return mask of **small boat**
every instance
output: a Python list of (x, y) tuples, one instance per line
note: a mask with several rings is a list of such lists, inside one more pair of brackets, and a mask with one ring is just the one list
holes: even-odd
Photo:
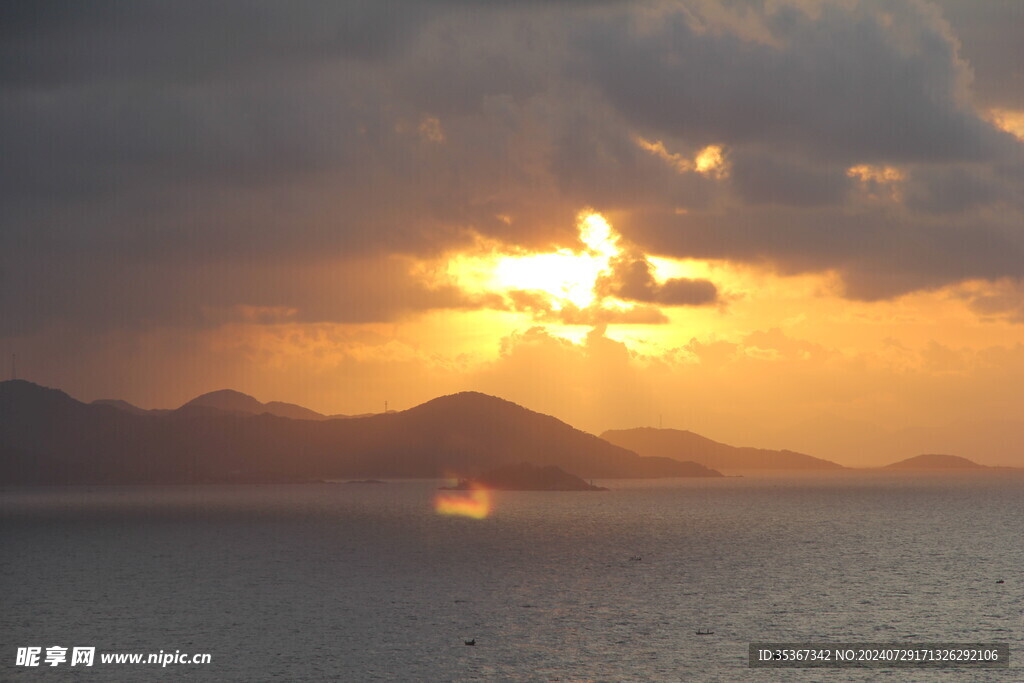
[(711, 635), (715, 632), (708, 629), (699, 629), (695, 632), (697, 636), (698, 635)]
[(475, 646), (475, 638), (473, 639), (464, 641), (465, 646)]

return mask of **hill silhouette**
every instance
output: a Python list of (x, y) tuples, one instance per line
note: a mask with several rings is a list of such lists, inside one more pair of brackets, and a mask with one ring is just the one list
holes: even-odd
[(330, 417), (296, 404), (277, 401), (270, 401), (263, 404), (266, 411), (271, 414), (292, 419), (319, 420), (330, 419)]
[(341, 478), (474, 476), (489, 469), (527, 459), (542, 466), (554, 465), (588, 478), (688, 476), (722, 476), (702, 465), (665, 458), (646, 458), (575, 429), (558, 420), (495, 397), (469, 392), (438, 398), (406, 411), (343, 419), (308, 420), (222, 409), (226, 406), (255, 408), (245, 395), (219, 394), (227, 400), (216, 405), (190, 402), (175, 412), (138, 414), (109, 404), (83, 404), (63, 392), (22, 381), (0, 382), (0, 483), (99, 483), (237, 481), (286, 481)]
[(223, 389), (203, 394), (183, 404), (178, 410), (183, 411), (194, 411), (198, 409), (212, 409), (224, 412), (231, 413), (258, 415), (266, 413), (291, 419), (312, 420), (322, 420), (329, 419), (327, 416), (299, 405), (277, 401), (264, 403), (244, 393), (229, 389)]
[(227, 389), (223, 389), (203, 394), (183, 404), (178, 410), (187, 410), (194, 407), (211, 408), (221, 411), (227, 412), (251, 414), (261, 414), (268, 411), (264, 408), (264, 404), (253, 397), (238, 391)]
[[(677, 476), (720, 476), (720, 474), (695, 463), (666, 458), (643, 458), (632, 452), (574, 428), (556, 418), (531, 411), (509, 401), (477, 392), (464, 392), (437, 398), (405, 411), (381, 417), (384, 422), (392, 421), (399, 433), (413, 435), (431, 449), (449, 452), (458, 466), (487, 468), (504, 463), (514, 463), (526, 458), (539, 465), (553, 464), (584, 477), (613, 478), (619, 476), (646, 477)], [(623, 476), (624, 469), (632, 473)]]
[[(98, 399), (91, 402), (91, 405), (104, 405), (135, 414), (147, 414), (154, 411), (147, 410), (123, 400), (117, 399)], [(162, 413), (167, 411), (158, 411)]]
[(746, 447), (737, 447), (717, 442), (689, 431), (672, 429), (636, 428), (623, 430), (609, 430), (601, 434), (601, 438), (645, 456), (652, 457), (658, 456), (693, 461), (721, 471), (754, 470), (815, 470), (844, 469), (840, 464), (788, 450), (774, 450)]
[[(252, 415), (268, 414), (298, 420), (324, 420), (357, 417), (366, 417), (374, 414), (348, 415), (340, 414), (326, 415), (297, 404), (278, 401), (261, 402), (250, 395), (230, 389), (223, 389), (203, 394), (185, 403), (176, 410), (183, 412), (189, 412), (193, 414), (219, 412)], [(162, 410), (151, 410), (150, 413), (168, 412)], [(117, 402), (130, 406), (125, 402)]]
[(970, 460), (959, 456), (943, 454), (923, 454), (887, 465), (887, 469), (988, 469), (987, 466), (981, 465)]

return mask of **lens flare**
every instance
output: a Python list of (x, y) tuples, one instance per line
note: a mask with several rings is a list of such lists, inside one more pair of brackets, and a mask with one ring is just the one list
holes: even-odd
[(489, 516), (492, 508), (492, 502), (490, 492), (483, 488), (473, 488), (467, 491), (445, 491), (438, 494), (434, 500), (435, 511), (439, 514), (454, 516), (462, 516), (477, 519), (483, 519)]

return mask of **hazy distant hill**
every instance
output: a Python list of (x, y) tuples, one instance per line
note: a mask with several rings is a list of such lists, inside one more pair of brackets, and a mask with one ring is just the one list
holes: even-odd
[(267, 413), (292, 419), (311, 420), (323, 420), (329, 417), (296, 404), (275, 401), (263, 403), (251, 396), (234, 390), (224, 389), (203, 394), (183, 404), (178, 410), (188, 411), (197, 407), (214, 409), (225, 412), (256, 415)]
[[(292, 419), (313, 420), (346, 419), (354, 417), (367, 417), (376, 413), (368, 413), (356, 415), (336, 414), (326, 415), (296, 404), (278, 401), (261, 402), (253, 397), (238, 391), (226, 389), (209, 392), (201, 395), (183, 404), (175, 410), (180, 413), (194, 416), (206, 414), (229, 413), (252, 415), (269, 414)], [(153, 415), (164, 414), (173, 411), (166, 409), (144, 409), (120, 399), (98, 399), (91, 402), (92, 405), (105, 405), (136, 414), (148, 414)]]
[(736, 447), (717, 442), (689, 431), (670, 429), (637, 428), (622, 430), (608, 430), (600, 436), (609, 442), (632, 450), (644, 456), (658, 456), (694, 461), (720, 471), (753, 470), (809, 470), (842, 469), (841, 465), (830, 461), (787, 450), (772, 450), (747, 447)]
[(317, 412), (299, 405), (285, 402), (275, 401), (270, 401), (263, 404), (265, 411), (271, 414), (292, 419), (318, 420), (329, 419), (329, 417)]
[(140, 415), (149, 413), (150, 411), (134, 405), (126, 401), (118, 399), (98, 399), (91, 402), (91, 405), (103, 405)]
[(224, 389), (203, 394), (183, 404), (178, 410), (186, 410), (194, 407), (213, 408), (221, 411), (251, 414), (261, 414), (268, 411), (264, 408), (264, 404), (253, 397), (240, 392), (228, 389)]
[(451, 475), (471, 476), (501, 465), (528, 460), (542, 466), (555, 465), (581, 477), (594, 478), (721, 475), (695, 463), (662, 458), (646, 458), (580, 431), (556, 419), (491, 396), (469, 392), (438, 398), (406, 411), (345, 419), (299, 420), (263, 413), (255, 415), (232, 407), (254, 408), (244, 394), (218, 394), (226, 400), (215, 405), (191, 402), (181, 409), (161, 414), (140, 414), (107, 404), (87, 405), (57, 391), (22, 381), (0, 382), (0, 483), (97, 483), (286, 480), (356, 477), (433, 477)]
[(922, 454), (886, 466), (886, 468), (897, 469), (988, 469), (987, 467), (960, 456), (941, 454)]

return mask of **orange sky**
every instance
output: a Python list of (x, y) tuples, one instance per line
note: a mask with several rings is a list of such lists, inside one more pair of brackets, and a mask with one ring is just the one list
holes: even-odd
[[(254, 307), (241, 308), (233, 319), (186, 338), (175, 330), (153, 329), (126, 348), (118, 338), (97, 353), (119, 356), (128, 373), (121, 396), (149, 407), (175, 406), (202, 391), (234, 386), (263, 400), (287, 400), (325, 412), (359, 413), (409, 407), (438, 395), (468, 389), (495, 394), (558, 417), (587, 431), (657, 425), (691, 430), (728, 443), (800, 450), (849, 464), (877, 464), (920, 451), (955, 451), (995, 464), (1014, 464), (1015, 410), (1024, 398), (1024, 327), (1002, 316), (981, 314), (970, 305), (978, 295), (999, 296), (1001, 284), (972, 281), (871, 303), (843, 299), (841, 282), (833, 272), (785, 277), (768, 269), (727, 262), (646, 257), (657, 283), (678, 276), (714, 282), (720, 299), (714, 306), (666, 306), (600, 296), (598, 280), (615, 275), (610, 262), (623, 251), (622, 238), (597, 214), (581, 214), (580, 227), (592, 222), (609, 233), (555, 251), (534, 253), (487, 243), (427, 260), (407, 260), (403, 264), (432, 287), (454, 286), (488, 303), (464, 310), (439, 309), (388, 323), (343, 324), (294, 322), (294, 311)], [(145, 359), (160, 357), (181, 372), (171, 379)], [(630, 311), (654, 311), (663, 321), (629, 323)], [(78, 397), (89, 400), (102, 394), (82, 392)], [(517, 306), (517, 295), (526, 296), (529, 304)]]
[[(732, 444), (791, 449), (853, 465), (881, 464), (925, 452), (953, 453), (988, 464), (1024, 464), (1024, 93), (1017, 43), (1024, 20), (1017, 3), (791, 1), (732, 6), (687, 2), (506, 4), (476, 8), (440, 3), (378, 15), (368, 7), (312, 2), (276, 10), (271, 31), (241, 5), (208, 22), (141, 12), (120, 23), (36, 20), (26, 25), (40, 40), (11, 43), (20, 74), (4, 81), (4, 189), (0, 190), (0, 353), (18, 355), (18, 375), (87, 400), (116, 396), (145, 407), (173, 407), (203, 392), (227, 387), (336, 414), (407, 408), (442, 394), (471, 389), (496, 394), (589, 431), (663, 424)], [(224, 45), (218, 21), (230, 26), (239, 39)], [(184, 60), (183, 45), (203, 59)]]

